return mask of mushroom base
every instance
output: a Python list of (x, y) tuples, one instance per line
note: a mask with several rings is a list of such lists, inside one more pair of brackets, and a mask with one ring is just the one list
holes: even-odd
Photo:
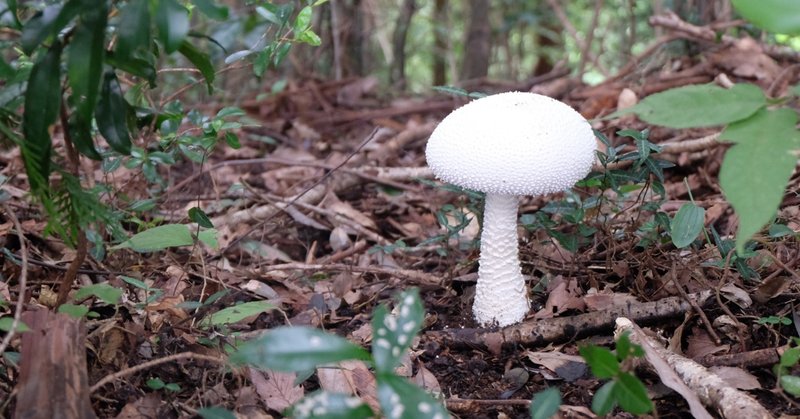
[(479, 275), (477, 283), (473, 312), (477, 321), (486, 326), (495, 324), (502, 327), (520, 322), (528, 313), (530, 305), (525, 282), (521, 272), (518, 253), (517, 219), (518, 197), (514, 195), (486, 194), (483, 228), (481, 236)]

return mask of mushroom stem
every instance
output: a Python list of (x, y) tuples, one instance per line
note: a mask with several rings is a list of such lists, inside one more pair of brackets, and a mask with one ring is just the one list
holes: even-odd
[(519, 322), (524, 318), (530, 308), (525, 283), (521, 271), (518, 253), (517, 217), (519, 201), (517, 195), (511, 195), (487, 193), (485, 200), (483, 230), (481, 234), (481, 242), (479, 268), (473, 312), (477, 321), (484, 325), (496, 324), (502, 327)]

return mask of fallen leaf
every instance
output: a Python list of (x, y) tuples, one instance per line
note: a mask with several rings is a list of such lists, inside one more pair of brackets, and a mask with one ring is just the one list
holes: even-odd
[(539, 352), (527, 351), (525, 354), (532, 363), (540, 365), (548, 369), (554, 373), (560, 378), (568, 382), (574, 381), (583, 376), (587, 370), (587, 365), (582, 357), (573, 355), (569, 355), (554, 351), (550, 352)]
[(417, 373), (413, 376), (411, 381), (419, 387), (431, 393), (436, 397), (440, 396), (442, 392), (441, 386), (438, 380), (431, 371), (427, 369), (421, 361), (417, 361)]
[(695, 327), (687, 339), (688, 344), (685, 353), (687, 357), (696, 359), (708, 355), (727, 351), (731, 347), (728, 345), (723, 345), (717, 346), (705, 330)]
[(334, 365), (324, 366), (317, 368), (317, 375), (320, 385), (323, 390), (351, 395), (358, 396), (363, 400), (372, 408), (377, 411), (379, 408), (379, 403), (377, 397), (377, 387), (375, 379), (364, 362), (352, 360), (347, 360)]
[(566, 279), (561, 276), (557, 276), (548, 284), (549, 294), (545, 307), (535, 314), (535, 318), (539, 319), (544, 318), (549, 318), (555, 315), (571, 309), (580, 310), (584, 310), (586, 306), (583, 300), (580, 296), (582, 292), (575, 279)]
[(752, 300), (748, 292), (732, 284), (727, 284), (720, 289), (721, 293), (732, 302), (742, 308), (746, 308), (752, 305)]
[(295, 386), (294, 382), (296, 378), (296, 374), (267, 370), (262, 372), (252, 368), (248, 368), (249, 375), (258, 395), (267, 408), (281, 412), (299, 400), (304, 396), (304, 390), (302, 386)]
[(783, 293), (788, 288), (791, 283), (790, 279), (787, 276), (777, 275), (776, 276), (768, 277), (757, 286), (752, 295), (754, 300), (760, 303), (765, 303), (771, 299)]

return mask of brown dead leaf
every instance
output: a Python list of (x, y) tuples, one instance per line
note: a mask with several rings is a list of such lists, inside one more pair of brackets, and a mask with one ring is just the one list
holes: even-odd
[(302, 386), (295, 386), (294, 382), (296, 378), (296, 374), (267, 370), (262, 372), (248, 367), (249, 376), (260, 398), (267, 408), (281, 412), (299, 400), (304, 396), (304, 390)]
[(613, 306), (623, 305), (630, 302), (636, 301), (635, 297), (627, 293), (617, 293), (605, 291), (598, 292), (595, 288), (591, 288), (587, 292), (583, 299), (589, 311), (597, 311), (606, 309)]
[(754, 300), (760, 303), (764, 303), (781, 294), (788, 288), (791, 283), (790, 277), (778, 275), (776, 276), (768, 277), (758, 285), (752, 295)]
[(743, 369), (738, 367), (720, 366), (712, 366), (708, 370), (724, 380), (729, 386), (744, 390), (749, 390), (760, 389), (762, 388), (757, 378), (753, 375)]
[(687, 337), (688, 344), (685, 353), (687, 357), (696, 359), (708, 355), (728, 351), (731, 347), (726, 344), (717, 346), (705, 330), (695, 327), (692, 331), (691, 335)]
[(533, 363), (544, 367), (551, 371), (560, 378), (570, 382), (574, 381), (583, 376), (587, 370), (587, 366), (583, 358), (579, 356), (569, 355), (562, 353), (553, 351), (547, 352), (538, 352), (528, 351), (524, 354)]
[(746, 308), (752, 305), (752, 300), (748, 292), (730, 283), (720, 288), (721, 293), (729, 300), (735, 304), (742, 308)]
[(582, 291), (578, 285), (577, 279), (566, 279), (559, 275), (548, 284), (549, 296), (544, 308), (535, 314), (535, 318), (539, 319), (544, 318), (549, 318), (570, 309), (583, 310), (587, 307), (581, 297)]
[(441, 386), (438, 380), (431, 371), (426, 368), (422, 362), (418, 361), (417, 364), (417, 373), (413, 377), (411, 381), (419, 387), (424, 389), (435, 396), (438, 396), (442, 394)]
[[(348, 203), (342, 201), (333, 194), (327, 194), (322, 203), (323, 207), (334, 213), (353, 221), (362, 226), (371, 230), (377, 230), (377, 226), (371, 217), (368, 216), (358, 210)], [(330, 222), (335, 225), (344, 227), (350, 234), (355, 234), (355, 231), (349, 231), (353, 229), (334, 217), (329, 217)]]
[(116, 417), (116, 419), (157, 419), (159, 416), (159, 408), (164, 404), (158, 393), (147, 393), (144, 397), (138, 399), (133, 402), (127, 403)]
[(379, 408), (379, 403), (377, 397), (377, 385), (374, 377), (364, 362), (352, 360), (348, 360), (335, 365), (325, 366), (317, 368), (317, 375), (322, 389), (331, 392), (343, 393), (350, 395), (358, 396), (368, 404), (372, 408), (377, 411)]

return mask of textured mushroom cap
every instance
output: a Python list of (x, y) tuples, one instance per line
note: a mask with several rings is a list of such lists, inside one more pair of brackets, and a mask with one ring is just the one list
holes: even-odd
[(542, 95), (519, 92), (508, 92), (477, 99), (455, 110), (444, 119), (433, 132), (427, 144), (426, 157), (428, 165), (439, 179), (466, 188), (489, 193), (520, 195), (538, 195), (567, 190), (589, 173), (595, 158), (596, 140), (590, 125), (580, 114), (564, 103)]

